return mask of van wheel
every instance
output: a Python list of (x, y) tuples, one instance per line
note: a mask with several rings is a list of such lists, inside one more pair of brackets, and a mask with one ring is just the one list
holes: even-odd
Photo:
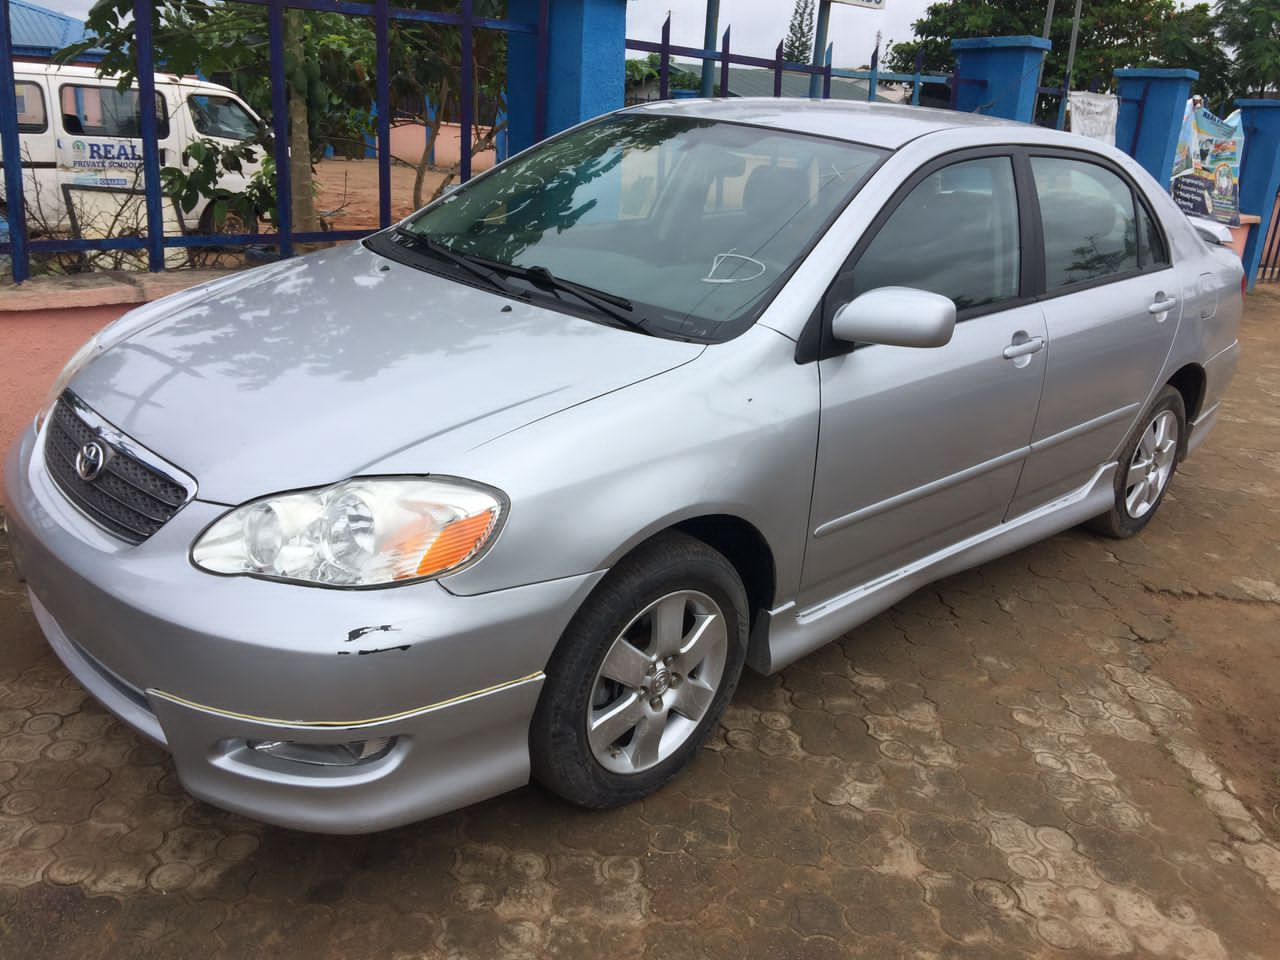
[(258, 230), (258, 222), (256, 217), (250, 217), (247, 221), (236, 213), (229, 211), (224, 218), (221, 229), (215, 230), (212, 216), (213, 204), (207, 205), (201, 216), (197, 231), (201, 235), (209, 236), (216, 233), (224, 235), (257, 234)]
[(1115, 481), (1115, 498), (1111, 510), (1087, 523), (1091, 530), (1119, 540), (1134, 536), (1150, 522), (1163, 500), (1185, 448), (1187, 428), (1184, 401), (1178, 390), (1165, 385), (1152, 406), (1139, 422), (1139, 426), (1122, 451)]
[(534, 777), (554, 793), (577, 805), (600, 809), (626, 804), (655, 792), (687, 764), (718, 723), (736, 687), (745, 658), (748, 633), (747, 594), (735, 569), (721, 554), (694, 538), (675, 532), (664, 534), (637, 549), (605, 577), (570, 623), (547, 668), (547, 680), (534, 716), (530, 743)]

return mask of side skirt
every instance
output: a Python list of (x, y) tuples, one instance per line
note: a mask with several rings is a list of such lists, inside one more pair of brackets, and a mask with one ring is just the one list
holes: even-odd
[(1051, 502), (813, 606), (798, 611), (793, 601), (762, 615), (753, 636), (747, 664), (761, 673), (772, 674), (865, 622), (923, 586), (1017, 550), (1079, 524), (1110, 509), (1114, 495), (1113, 479), (1118, 464), (1112, 463), (1099, 468), (1089, 483)]

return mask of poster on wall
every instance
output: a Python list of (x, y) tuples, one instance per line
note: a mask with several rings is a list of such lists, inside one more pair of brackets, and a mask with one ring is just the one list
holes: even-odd
[(1199, 97), (1188, 101), (1184, 114), (1172, 172), (1171, 193), (1176, 203), (1188, 214), (1234, 226), (1240, 223), (1239, 198), (1239, 171), (1244, 139), (1238, 110), (1223, 121), (1198, 103)]
[(1080, 91), (1070, 91), (1069, 96), (1070, 127), (1072, 132), (1095, 139), (1114, 146), (1118, 112), (1118, 99), (1115, 95)]

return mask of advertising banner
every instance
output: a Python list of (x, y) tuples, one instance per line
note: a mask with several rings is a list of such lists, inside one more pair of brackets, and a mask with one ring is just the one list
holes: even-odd
[(1230, 225), (1239, 225), (1239, 170), (1244, 138), (1238, 110), (1225, 120), (1220, 119), (1205, 109), (1188, 100), (1184, 115), (1172, 172), (1171, 193), (1175, 201), (1186, 213)]

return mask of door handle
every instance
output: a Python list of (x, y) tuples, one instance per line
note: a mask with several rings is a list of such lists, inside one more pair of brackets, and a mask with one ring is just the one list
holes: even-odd
[(1006, 359), (1015, 359), (1036, 353), (1043, 349), (1045, 343), (1043, 337), (1032, 337), (1016, 342), (1004, 348), (1002, 356)]
[(1148, 312), (1153, 315), (1158, 315), (1169, 312), (1177, 303), (1177, 299), (1172, 297), (1164, 298), (1162, 294), (1157, 294), (1157, 299), (1148, 308)]

